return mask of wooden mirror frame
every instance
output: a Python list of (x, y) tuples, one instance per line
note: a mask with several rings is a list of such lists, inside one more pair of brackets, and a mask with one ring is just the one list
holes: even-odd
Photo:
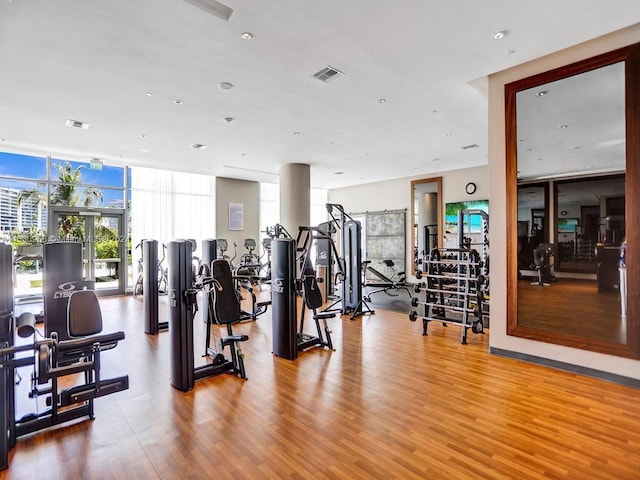
[(410, 189), (411, 195), (411, 199), (410, 203), (411, 207), (410, 227), (411, 231), (411, 246), (410, 250), (411, 254), (411, 273), (415, 276), (415, 244), (416, 240), (415, 235), (415, 226), (414, 221), (416, 212), (415, 211), (415, 186), (428, 183), (437, 183), (437, 213), (438, 235), (437, 241), (440, 248), (443, 244), (444, 233), (443, 230), (443, 213), (442, 190), (442, 177), (433, 177), (424, 179), (412, 180)]
[[(640, 43), (629, 46), (545, 72), (505, 85), (505, 105), (507, 224), (507, 334), (519, 337), (617, 356), (640, 360), (640, 295), (638, 291), (640, 284), (640, 233), (632, 226), (640, 225)], [(625, 202), (627, 233), (627, 341), (626, 345), (564, 333), (550, 331), (518, 325), (518, 305), (517, 288), (518, 284), (517, 245), (517, 147), (516, 112), (516, 93), (619, 62), (625, 62), (625, 111), (626, 163)]]

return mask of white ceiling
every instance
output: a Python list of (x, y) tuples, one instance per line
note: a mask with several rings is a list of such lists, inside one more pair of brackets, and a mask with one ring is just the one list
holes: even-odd
[[(484, 0), (394, 0), (327, 0), (320, 2), (293, 0), (224, 0), (234, 11), (228, 23), (182, 0), (0, 0), (0, 150), (24, 153), (42, 153), (70, 159), (102, 158), (105, 162), (162, 168), (265, 181), (277, 182), (280, 164), (292, 162), (310, 163), (313, 186), (328, 188), (487, 164), (486, 75), (640, 22), (639, 0)], [(346, 75), (326, 84), (311, 75), (328, 64)], [(90, 123), (88, 130), (64, 126), (67, 118)], [(509, 34), (501, 40), (492, 40), (492, 34), (503, 29)], [(233, 82), (234, 90), (219, 90), (218, 82)], [(208, 145), (204, 151), (188, 148), (194, 142)], [(241, 32), (252, 32), (253, 40), (241, 40)], [(479, 146), (465, 151), (460, 147), (472, 144)]]

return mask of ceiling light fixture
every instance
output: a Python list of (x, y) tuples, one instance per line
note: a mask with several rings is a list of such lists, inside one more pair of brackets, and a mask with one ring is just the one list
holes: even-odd
[(509, 50), (504, 54), (508, 55), (512, 55), (517, 51), (513, 50)]
[(508, 31), (504, 30), (503, 31), (499, 31), (493, 34), (491, 38), (495, 40), (500, 40), (504, 38), (504, 37), (508, 35)]
[(88, 129), (90, 125), (88, 123), (70, 119), (69, 119), (67, 120), (66, 121), (66, 126), (73, 127), (77, 128)]
[(151, 151), (148, 149), (144, 148), (140, 148), (139, 151), (144, 153), (148, 153)]
[(174, 103), (179, 105), (184, 103), (183, 102), (183, 101), (179, 99), (175, 99), (177, 100), (174, 100)]
[(447, 133), (446, 132), (445, 137), (450, 137), (453, 135), (451, 133)]
[(380, 98), (376, 101), (381, 104), (386, 102), (386, 99), (384, 98)]
[(562, 125), (561, 125), (557, 128), (561, 129), (565, 129), (568, 128), (568, 125), (564, 124)]
[(219, 88), (223, 90), (230, 90), (234, 88), (234, 86), (232, 83), (228, 82), (220, 82), (218, 85)]
[(336, 171), (338, 172), (334, 172), (334, 175), (342, 175), (346, 172), (340, 171)]
[(150, 97), (153, 96), (153, 93), (149, 91), (147, 93), (146, 91), (146, 96)]
[(244, 40), (250, 40), (253, 38), (253, 34), (250, 32), (244, 32), (241, 34), (241, 38)]
[(190, 147), (191, 148), (198, 150), (202, 150), (207, 148), (207, 145), (203, 144), (195, 143), (193, 144), (191, 144)]
[(225, 21), (228, 21), (232, 14), (234, 10), (226, 5), (221, 3), (216, 0), (183, 0), (203, 10), (208, 13), (213, 15)]
[(547, 93), (548, 95), (548, 91), (540, 91), (534, 94), (535, 97), (541, 97), (546, 95)]
[(296, 136), (300, 135), (300, 132), (299, 131), (295, 131), (294, 130), (293, 135)]
[(225, 117), (224, 120), (224, 122), (229, 123), (235, 120), (235, 118), (233, 117)]
[(146, 135), (145, 134), (141, 134), (140, 137), (141, 139), (145, 139), (146, 137)]

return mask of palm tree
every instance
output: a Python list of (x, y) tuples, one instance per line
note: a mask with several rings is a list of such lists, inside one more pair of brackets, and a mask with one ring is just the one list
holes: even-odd
[(55, 163), (51, 164), (58, 170), (58, 181), (62, 183), (56, 185), (51, 200), (51, 205), (59, 205), (74, 206), (78, 205), (80, 199), (77, 190), (77, 186), (82, 180), (81, 173), (82, 165), (74, 169), (68, 161), (63, 163)]

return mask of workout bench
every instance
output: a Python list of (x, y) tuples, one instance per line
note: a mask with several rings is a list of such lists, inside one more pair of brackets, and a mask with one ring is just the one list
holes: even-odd
[[(382, 281), (380, 282), (365, 282), (363, 286), (375, 288), (375, 290), (367, 293), (365, 297), (365, 301), (371, 301), (371, 295), (378, 293), (383, 292), (391, 296), (397, 296), (399, 290), (405, 290), (410, 298), (412, 298), (406, 279), (405, 272), (398, 272), (398, 279), (396, 280), (390, 278), (382, 273), (378, 270), (370, 266), (370, 261), (365, 261), (366, 269), (372, 273)], [(389, 259), (386, 259), (382, 262), (389, 268), (393, 268), (395, 265), (393, 261)]]

